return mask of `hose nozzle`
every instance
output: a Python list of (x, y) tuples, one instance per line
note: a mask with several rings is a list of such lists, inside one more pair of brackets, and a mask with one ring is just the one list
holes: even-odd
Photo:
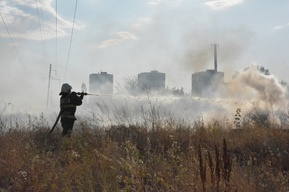
[(85, 95), (88, 95), (88, 93), (82, 92), (76, 92), (77, 95), (83, 95), (81, 94)]

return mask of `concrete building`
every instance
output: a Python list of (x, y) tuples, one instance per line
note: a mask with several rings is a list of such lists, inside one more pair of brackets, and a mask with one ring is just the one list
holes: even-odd
[(145, 72), (138, 74), (138, 84), (139, 88), (143, 91), (159, 91), (163, 89), (165, 89), (165, 73), (161, 73), (155, 70), (150, 72)]
[(224, 85), (224, 74), (223, 72), (219, 72), (215, 70), (207, 70), (205, 71), (192, 74), (192, 95), (196, 96), (200, 96), (207, 97), (214, 93), (217, 89), (223, 85)]
[(224, 73), (222, 72), (218, 72), (217, 69), (218, 65), (217, 64), (217, 44), (213, 44), (214, 48), (214, 69), (201, 72), (199, 72), (192, 74), (192, 87), (191, 94), (195, 96), (210, 97), (214, 94), (217, 89), (224, 85)]
[(112, 94), (113, 92), (113, 75), (106, 72), (103, 72), (95, 74), (90, 74), (89, 79), (89, 93), (102, 94)]

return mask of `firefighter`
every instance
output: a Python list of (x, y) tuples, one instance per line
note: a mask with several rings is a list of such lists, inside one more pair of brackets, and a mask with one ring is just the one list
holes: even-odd
[(64, 83), (61, 88), (61, 92), (58, 94), (61, 95), (60, 101), (61, 119), (61, 124), (63, 129), (62, 134), (62, 136), (71, 136), (71, 133), (74, 125), (74, 121), (76, 120), (75, 116), (76, 108), (82, 104), (83, 96), (84, 98), (84, 93), (82, 92), (79, 97), (76, 93), (77, 92), (71, 92), (72, 87), (67, 83)]

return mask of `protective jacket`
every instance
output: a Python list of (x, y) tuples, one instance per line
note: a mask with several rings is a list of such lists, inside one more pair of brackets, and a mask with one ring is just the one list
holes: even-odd
[(83, 96), (76, 96), (78, 95), (74, 92), (70, 93), (61, 93), (62, 97), (61, 95), (60, 102), (61, 118), (68, 118), (76, 120), (75, 115), (76, 110), (76, 106), (78, 106), (82, 104), (82, 102)]

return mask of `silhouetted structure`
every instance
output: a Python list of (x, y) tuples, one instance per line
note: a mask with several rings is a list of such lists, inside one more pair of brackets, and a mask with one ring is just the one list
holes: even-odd
[(214, 69), (212, 70), (207, 70), (203, 72), (199, 72), (192, 74), (192, 95), (197, 96), (207, 96), (207, 97), (211, 95), (222, 85), (224, 85), (224, 73), (222, 72), (218, 72), (217, 69), (218, 65), (217, 64), (217, 44), (213, 44), (212, 46), (214, 46)]
[(113, 75), (106, 72), (102, 72), (100, 73), (94, 74), (90, 74), (89, 79), (89, 91), (90, 93), (103, 94), (112, 94), (113, 92)]
[(161, 73), (155, 70), (150, 72), (145, 72), (138, 74), (138, 84), (139, 88), (143, 91), (159, 91), (165, 88), (165, 73)]
[(204, 72), (200, 72), (192, 74), (192, 95), (197, 96), (208, 96), (206, 95), (212, 93), (217, 90), (219, 86), (224, 84), (224, 73), (222, 72), (218, 72), (215, 70), (207, 70)]

